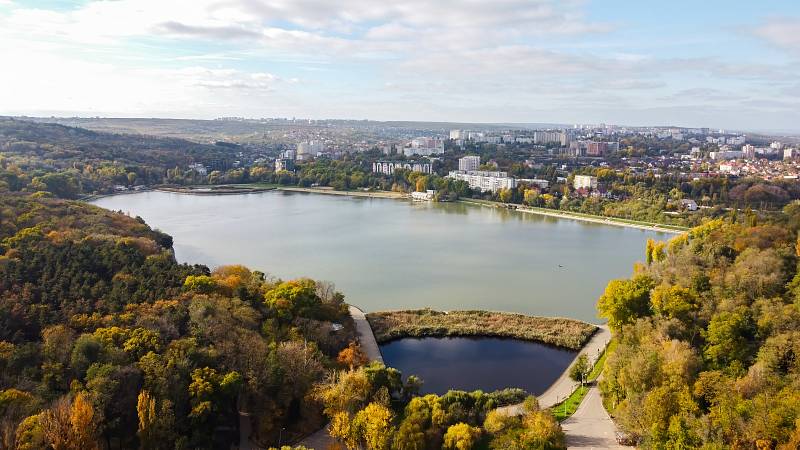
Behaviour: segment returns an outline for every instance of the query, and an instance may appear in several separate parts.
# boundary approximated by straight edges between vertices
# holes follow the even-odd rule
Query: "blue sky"
[[[190,0],[38,1],[0,0],[0,59],[11,62],[12,70],[0,72],[0,114],[212,118],[222,116],[334,118],[484,122],[537,122],[704,126],[733,129],[800,131],[800,1],[685,1],[651,2],[620,0],[403,0]]]

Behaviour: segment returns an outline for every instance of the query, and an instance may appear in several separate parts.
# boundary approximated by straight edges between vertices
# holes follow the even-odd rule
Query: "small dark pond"
[[[458,338],[407,338],[381,345],[380,350],[387,366],[401,370],[404,376],[416,375],[423,379],[423,393],[442,394],[451,389],[471,391],[479,389],[487,392],[510,387],[522,388],[533,394],[539,395],[555,382],[576,356],[576,352],[526,341],[495,338]]]

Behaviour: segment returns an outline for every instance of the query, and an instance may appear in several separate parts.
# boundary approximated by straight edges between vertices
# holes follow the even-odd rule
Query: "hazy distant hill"
[[[230,147],[202,144],[182,139],[159,137],[136,133],[126,134],[115,134],[50,123],[39,123],[31,121],[8,118],[0,118],[0,151],[8,156],[19,156],[34,157],[51,162],[55,166],[70,165],[75,162],[87,163],[100,162],[113,162],[123,164],[136,164],[169,168],[188,164],[196,161],[234,158],[234,153]]]
[[[295,120],[291,119],[235,120],[227,119],[209,120],[143,118],[31,118],[25,117],[24,120],[42,123],[53,123],[99,131],[115,133],[135,133],[166,137],[174,137],[194,140],[200,142],[214,142],[222,140],[248,141],[269,131],[294,128],[314,128],[327,129],[334,128],[351,129],[357,132],[371,132],[381,134],[390,131],[404,131],[410,134],[445,133],[452,129],[489,130],[563,128],[569,125],[557,124],[489,124],[444,122],[390,121],[385,122],[361,120]]]

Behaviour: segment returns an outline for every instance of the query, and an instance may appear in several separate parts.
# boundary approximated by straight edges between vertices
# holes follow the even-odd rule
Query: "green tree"
[[[736,362],[740,370],[746,365],[752,355],[756,328],[751,316],[745,307],[741,307],[733,311],[723,311],[713,316],[707,328],[706,339],[706,345],[704,349],[704,354],[714,367],[723,368],[727,367]]]
[[[600,317],[606,318],[611,329],[618,332],[623,325],[632,323],[635,319],[650,315],[650,292],[654,286],[653,279],[645,275],[638,275],[632,279],[624,279],[612,280],[607,286],[604,293],[598,301],[598,308]]]
[[[581,353],[570,368],[569,375],[572,380],[581,383],[582,386],[586,381],[591,369],[587,355],[585,353]]]

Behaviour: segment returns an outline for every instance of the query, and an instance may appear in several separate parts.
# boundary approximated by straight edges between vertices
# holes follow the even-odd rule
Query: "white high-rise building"
[[[480,163],[480,157],[471,155],[470,156],[466,156],[459,159],[459,171],[474,171],[479,169]]]
[[[461,130],[450,130],[449,135],[450,139],[455,140],[465,139],[467,134],[465,131]]]
[[[514,189],[517,185],[517,180],[513,177],[509,177],[507,172],[493,171],[462,171],[449,171],[448,178],[457,180],[466,181],[472,189],[477,189],[483,192],[489,191],[496,192],[501,189]]]
[[[756,147],[750,144],[747,144],[742,147],[742,155],[743,159],[755,159],[756,151]]]
[[[598,181],[597,177],[585,175],[575,175],[574,178],[574,184],[573,182],[574,189],[590,189],[595,190],[598,186]]]
[[[297,145],[296,154],[297,158],[302,160],[317,156],[320,153],[324,151],[324,144],[319,141],[310,141],[308,142],[302,142]]]

